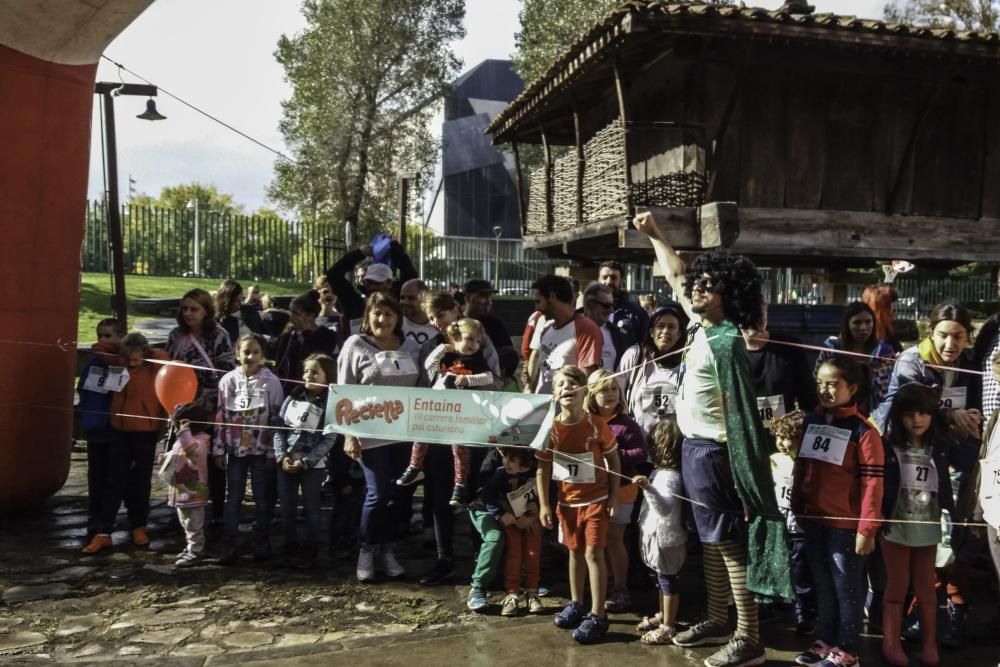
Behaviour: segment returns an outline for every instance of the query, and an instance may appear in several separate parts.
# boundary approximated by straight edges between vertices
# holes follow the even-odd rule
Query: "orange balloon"
[[[162,365],[155,379],[155,392],[160,403],[169,414],[173,414],[176,407],[193,401],[197,393],[198,383],[195,372],[191,367],[181,364]]]

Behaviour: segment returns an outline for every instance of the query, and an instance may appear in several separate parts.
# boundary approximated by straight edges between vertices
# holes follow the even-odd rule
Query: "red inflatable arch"
[[[0,225],[4,226],[0,249],[0,393],[0,514],[28,507],[57,492],[67,479],[71,443],[75,358],[73,346],[61,349],[57,341],[75,342],[79,303],[80,256],[86,199],[91,122],[97,61],[108,44],[151,4],[152,0],[0,0],[0,173]]]

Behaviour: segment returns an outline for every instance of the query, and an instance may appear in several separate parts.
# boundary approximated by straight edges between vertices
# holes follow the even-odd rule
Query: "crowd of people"
[[[323,542],[339,557],[354,558],[361,583],[406,575],[392,544],[410,526],[414,489],[420,483],[437,550],[436,562],[419,582],[432,586],[454,579],[456,511],[466,511],[478,539],[467,607],[478,612],[491,607],[487,594],[497,576],[503,578],[502,616],[542,612],[541,551],[554,533],[565,549],[570,601],[553,619],[580,643],[598,642],[608,630],[607,613],[633,610],[630,569],[648,572],[658,592],[659,607],[637,626],[644,644],[721,647],[704,662],[711,667],[758,665],[766,658],[758,626],[784,602],[791,603],[798,635],[814,638],[795,659],[799,665],[857,666],[862,619],[883,632],[882,655],[892,666],[909,664],[900,637],[919,641],[921,665],[939,665],[938,644],[957,649],[964,642],[970,560],[988,550],[999,569],[1000,436],[994,437],[1000,398],[1000,329],[994,316],[976,338],[967,308],[949,301],[933,308],[924,340],[904,351],[893,335],[892,287],[874,286],[845,309],[841,334],[828,339],[812,364],[804,344],[770,333],[760,275],[748,259],[725,252],[707,252],[687,266],[664,238],[650,213],[642,213],[633,224],[648,236],[676,300],[656,308],[630,300],[617,262],[604,262],[591,285],[549,274],[532,284],[535,311],[525,324],[520,351],[492,307],[493,285],[479,278],[440,294],[427,290],[400,244],[385,237],[348,253],[283,311],[229,279],[213,294],[195,288],[184,295],[165,350],[154,350],[140,333],[126,333],[114,319],[100,322],[93,358],[81,376],[79,415],[87,435],[91,533],[85,554],[113,548],[111,532],[124,502],[134,545],[146,546],[151,472],[165,422],[168,453],[159,465],[187,541],[175,564],[187,568],[207,560],[206,525],[222,527],[213,561],[235,565],[244,551],[237,532],[249,477],[254,508],[253,560],[272,558],[271,525],[276,506],[284,529],[279,555],[295,568],[313,568]],[[545,448],[444,446],[324,433],[326,394],[331,384],[552,394],[555,414]],[[693,539],[701,543],[706,619],[684,628],[678,625],[679,577]],[[153,378],[164,358],[191,364],[198,378],[195,400],[167,411],[157,403]],[[333,496],[333,510],[326,537],[320,511],[325,487]],[[946,627],[937,632],[938,594],[946,596]]]

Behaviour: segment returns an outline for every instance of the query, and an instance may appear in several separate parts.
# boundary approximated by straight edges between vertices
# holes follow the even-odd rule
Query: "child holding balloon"
[[[112,546],[111,535],[119,508],[125,499],[132,532],[132,542],[137,546],[148,546],[149,540],[146,529],[150,503],[152,469],[158,436],[166,414],[157,399],[156,380],[159,365],[149,362],[150,358],[165,360],[169,357],[161,350],[153,350],[144,336],[138,333],[130,333],[122,340],[119,352],[128,374],[124,387],[113,396],[110,409],[111,441],[109,447],[107,483],[96,526],[97,532],[82,551],[89,555]]]
[[[238,557],[237,542],[241,504],[246,492],[247,476],[251,477],[252,491],[256,512],[254,560],[267,560],[271,554],[269,532],[275,501],[276,474],[273,429],[263,427],[282,425],[279,416],[284,397],[280,381],[271,371],[263,366],[263,339],[254,333],[240,337],[237,346],[237,368],[225,374],[219,384],[216,434],[212,451],[215,466],[226,469],[227,492],[224,516],[224,538],[218,563],[225,565],[234,564]]]
[[[165,480],[168,485],[168,505],[176,508],[179,521],[185,533],[186,547],[176,558],[175,566],[183,568],[196,565],[203,560],[205,548],[205,508],[209,499],[208,478],[208,455],[211,444],[210,428],[212,415],[205,407],[197,403],[188,403],[176,409],[171,419],[172,426],[177,429],[177,437],[172,449],[166,456],[173,458],[172,474]]]

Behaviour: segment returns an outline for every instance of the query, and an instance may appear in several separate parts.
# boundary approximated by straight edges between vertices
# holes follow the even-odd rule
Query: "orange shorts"
[[[561,533],[561,542],[571,551],[577,551],[586,546],[601,549],[605,548],[608,529],[610,518],[607,512],[607,506],[606,499],[586,506],[574,507],[558,506],[557,511]]]

